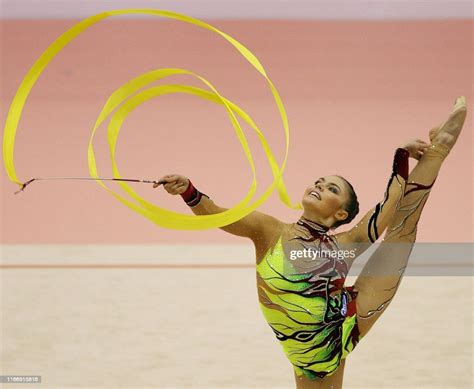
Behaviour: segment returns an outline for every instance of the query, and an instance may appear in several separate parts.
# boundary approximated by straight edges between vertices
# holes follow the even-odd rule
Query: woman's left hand
[[[430,147],[430,144],[427,143],[420,139],[415,139],[407,142],[400,146],[400,147],[405,149],[406,150],[410,153],[410,157],[415,159],[418,160],[423,156],[426,149]]]

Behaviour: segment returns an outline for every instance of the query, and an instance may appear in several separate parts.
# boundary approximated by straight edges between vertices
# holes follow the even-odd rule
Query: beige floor
[[[7,385],[13,388],[63,388],[67,387],[88,388],[293,388],[292,370],[259,312],[253,269],[7,269],[1,271],[2,330],[1,334],[2,374],[41,375],[43,383],[39,385]],[[472,277],[412,277],[406,276],[395,300],[378,324],[349,357],[346,365],[345,388],[470,388],[472,384]]]

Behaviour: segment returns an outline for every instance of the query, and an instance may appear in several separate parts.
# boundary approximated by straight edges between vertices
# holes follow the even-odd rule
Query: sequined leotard
[[[344,281],[349,270],[346,260],[326,255],[326,258],[301,258],[293,260],[287,256],[280,237],[275,246],[269,250],[257,266],[257,281],[260,306],[265,317],[298,375],[303,374],[312,379],[329,375],[335,371],[343,358],[354,349],[359,340],[355,302],[356,292],[350,287],[344,287]],[[338,249],[336,240],[322,229],[318,230],[310,229],[312,238],[295,237],[302,249],[326,250],[336,254]],[[298,224],[305,223],[300,220]]]
[[[341,362],[354,348],[360,340],[360,336],[357,322],[356,303],[357,291],[351,287],[345,287],[344,283],[353,259],[338,255],[345,252],[339,245],[335,235],[328,234],[328,228],[302,217],[296,224],[291,225],[288,230],[280,235],[275,245],[271,247],[257,264],[257,286],[260,306],[264,316],[275,334],[298,376],[304,375],[311,379],[322,378],[335,372]],[[408,179],[408,163],[409,151],[399,148],[395,153],[392,170],[383,201],[379,203],[354,227],[348,232],[355,231],[364,236],[363,241],[372,243],[377,240],[390,213],[389,201],[394,208],[404,192],[402,182]],[[303,257],[292,256],[296,252],[311,254],[328,252],[333,254]],[[359,254],[366,249],[358,250]]]
[[[344,281],[349,270],[346,259],[337,258],[338,247],[335,239],[322,228],[316,229],[300,220],[297,224],[303,225],[310,230],[312,236],[308,239],[301,237],[295,237],[291,249],[300,248],[319,252],[334,253],[330,255],[321,255],[316,261],[313,257],[293,259],[288,258],[288,249],[284,249],[281,235],[275,246],[271,248],[257,266],[257,278],[259,301],[262,312],[283,348],[298,375],[303,374],[312,379],[329,375],[335,371],[343,358],[353,350],[360,338],[357,324],[355,298],[356,294],[351,288],[344,287]]]

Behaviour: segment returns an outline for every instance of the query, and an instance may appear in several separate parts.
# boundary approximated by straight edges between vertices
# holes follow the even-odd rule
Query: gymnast
[[[358,201],[352,185],[345,179],[336,175],[322,177],[306,188],[302,200],[303,214],[296,223],[285,223],[269,215],[255,211],[238,221],[223,227],[226,232],[251,239],[255,245],[258,299],[263,314],[293,367],[297,388],[342,388],[345,359],[388,307],[400,285],[416,235],[419,218],[443,162],[454,145],[463,126],[467,112],[465,97],[458,97],[447,121],[429,132],[430,145],[418,139],[406,143],[396,150],[391,175],[382,201],[373,208],[350,230],[334,234],[332,230],[353,220],[359,211]],[[166,191],[173,195],[180,194],[196,216],[224,212],[226,208],[218,206],[206,195],[197,190],[188,178],[174,174],[160,178]],[[353,286],[344,285],[345,279],[354,260],[380,237],[387,228],[383,241],[370,257]],[[419,160],[409,175],[409,157]]]

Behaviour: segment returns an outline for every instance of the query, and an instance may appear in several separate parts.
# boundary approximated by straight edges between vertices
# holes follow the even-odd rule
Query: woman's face
[[[344,208],[349,199],[349,193],[345,181],[337,176],[326,176],[318,179],[311,185],[306,188],[302,201],[302,205],[304,209],[305,215],[307,217],[319,219],[327,219],[331,217],[335,217],[337,221],[336,215],[340,217],[345,212]]]

